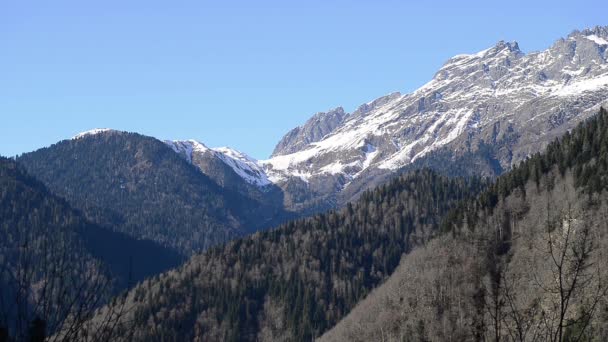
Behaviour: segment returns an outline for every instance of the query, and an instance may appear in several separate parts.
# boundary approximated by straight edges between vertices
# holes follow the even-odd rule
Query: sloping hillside
[[[60,328],[66,318],[72,315],[83,317],[97,306],[102,305],[112,295],[131,286],[144,279],[176,266],[183,260],[178,254],[149,241],[140,241],[89,222],[77,211],[71,208],[66,201],[50,193],[43,184],[26,173],[24,169],[13,160],[0,157],[0,254],[0,329],[7,326],[11,337],[22,341],[30,323],[36,316],[44,320],[48,332],[53,332]]]
[[[349,312],[353,306],[391,273],[397,265],[402,254],[423,241],[437,230],[439,218],[459,201],[479,191],[483,186],[482,182],[459,179],[451,180],[427,170],[400,177],[374,191],[365,193],[360,200],[343,209],[288,223],[268,232],[257,233],[250,237],[237,240],[194,257],[184,266],[143,283],[128,294],[134,327],[129,326],[127,331],[134,331],[133,339],[140,341],[171,340],[232,341],[253,341],[308,340],[321,334]]]
[[[481,339],[517,341],[606,340],[608,336],[608,277],[607,270],[608,236],[608,128],[608,114],[603,109],[597,116],[550,145],[545,153],[533,157],[505,176],[476,200],[465,204],[447,216],[443,225],[446,234],[404,256],[399,266],[389,280],[373,292],[334,328],[322,337],[320,341],[399,341],[403,339],[418,341],[477,340]]]

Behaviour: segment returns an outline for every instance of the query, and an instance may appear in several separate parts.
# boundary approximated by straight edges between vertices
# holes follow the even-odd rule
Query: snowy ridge
[[[600,45],[608,45],[608,41],[605,39],[596,35],[589,35],[591,36],[586,36],[587,39],[591,40],[597,44]]]
[[[195,140],[177,141],[164,140],[164,142],[176,152],[186,159],[188,162],[192,163],[193,153],[204,153],[210,150],[207,146]]]
[[[524,132],[532,128],[538,131],[553,127],[549,121],[554,110],[558,113],[571,106],[578,112],[585,112],[597,107],[598,103],[608,98],[608,27],[597,28],[574,32],[565,39],[561,39],[545,51],[526,54],[521,52],[517,43],[500,41],[494,46],[473,54],[462,54],[449,59],[429,82],[410,94],[398,94],[366,103],[356,112],[345,115],[344,121],[323,139],[313,142],[293,153],[275,156],[267,160],[260,161],[271,181],[280,183],[294,177],[309,181],[313,178],[331,175],[342,175],[351,180],[363,174],[366,169],[394,170],[402,167],[441,147],[457,144],[462,139],[491,134],[491,128],[499,123],[516,132]]]
[[[238,175],[247,182],[254,185],[262,187],[271,183],[265,173],[256,160],[243,153],[227,147],[209,148],[202,143],[192,139],[183,141],[176,140],[176,141],[167,140],[163,142],[170,147],[177,153],[191,163],[194,155],[199,154],[209,153],[218,158],[227,165]]]

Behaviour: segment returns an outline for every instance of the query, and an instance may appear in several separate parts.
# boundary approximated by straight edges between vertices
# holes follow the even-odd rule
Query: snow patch
[[[112,131],[112,129],[106,128],[96,128],[94,129],[79,133],[71,138],[73,140],[82,138],[86,136],[94,135],[110,131]]]
[[[370,144],[367,144],[366,147],[365,158],[363,161],[362,166],[362,170],[366,169],[370,166],[374,159],[378,154],[379,153],[378,149],[374,146]]]
[[[578,95],[585,92],[598,90],[599,89],[608,86],[608,75],[603,75],[598,77],[584,80],[577,82],[569,84],[554,92],[553,95],[561,97],[572,96]]]
[[[195,140],[191,140],[181,141],[174,140],[174,141],[167,140],[163,141],[176,152],[186,159],[190,163],[192,162],[193,152],[203,153],[210,150],[207,146]]]
[[[264,186],[272,183],[268,178],[262,167],[258,163],[256,160],[241,152],[227,147],[221,147],[212,149],[221,160],[230,167],[242,178],[249,183],[258,186]]]
[[[590,36],[586,36],[586,38],[594,42],[599,45],[608,45],[608,41],[603,38],[596,35],[588,35]]]

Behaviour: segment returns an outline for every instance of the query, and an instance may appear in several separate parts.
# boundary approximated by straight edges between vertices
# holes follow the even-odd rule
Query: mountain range
[[[259,161],[230,148],[211,149],[196,141],[166,141],[170,147],[209,176],[227,178],[226,173],[210,167],[211,159],[217,159],[214,164],[227,166],[246,182],[248,188],[271,189],[270,192],[282,192],[274,198],[290,211],[310,213],[342,205],[358,196],[364,190],[413,165],[427,165],[452,175],[465,172],[495,177],[548,144],[607,103],[608,93],[608,27],[598,27],[573,32],[544,51],[527,53],[521,51],[517,42],[500,41],[492,47],[473,54],[456,55],[445,62],[428,83],[409,94],[393,93],[364,104],[349,114],[341,107],[316,114],[304,124],[288,132],[277,144],[270,158]],[[453,166],[463,160],[476,165],[459,171]]]
[[[340,107],[316,113],[308,121],[285,134],[267,160],[258,160],[229,147],[212,148],[197,140],[162,140],[136,133],[104,128],[90,130],[36,151],[0,161],[2,231],[9,238],[0,243],[1,271],[19,267],[23,245],[45,246],[45,234],[57,235],[71,261],[84,260],[86,272],[101,274],[113,283],[112,293],[125,289],[129,324],[116,327],[124,340],[375,340],[401,340],[409,335],[416,340],[477,340],[531,334],[537,339],[563,340],[561,333],[606,336],[606,319],[594,316],[596,310],[607,310],[608,279],[585,271],[595,265],[605,265],[600,252],[608,244],[602,226],[608,186],[607,115],[602,106],[608,105],[608,27],[598,27],[570,33],[544,51],[523,53],[516,42],[500,41],[484,51],[450,57],[427,84],[406,95],[395,92],[366,103],[349,113]],[[535,248],[570,246],[574,240],[578,244],[562,253],[580,264],[558,267],[560,286],[584,273],[584,283],[607,292],[600,295],[573,283],[571,306],[564,308],[562,287],[562,316],[543,316],[557,312],[555,297],[532,285],[556,279],[551,254],[530,252]],[[24,297],[35,299],[40,285],[22,286],[2,275],[0,296],[9,297],[16,291],[25,291]],[[536,273],[516,272],[532,262],[538,268]],[[35,270],[37,284],[52,279]],[[581,267],[580,274],[562,273],[567,267]],[[0,318],[0,341],[7,323]],[[117,305],[106,301],[102,313]],[[572,240],[563,240],[564,232],[572,233]],[[165,272],[187,258],[182,266]]]

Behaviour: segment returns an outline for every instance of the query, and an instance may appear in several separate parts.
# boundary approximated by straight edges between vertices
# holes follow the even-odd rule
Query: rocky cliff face
[[[320,112],[316,114],[303,125],[295,128],[288,132],[279,142],[273,151],[272,156],[284,155],[296,152],[304,148],[308,145],[322,139],[331,132],[343,122],[347,115],[342,107],[338,107],[327,112]]]
[[[283,188],[287,205],[294,207],[318,206],[320,200],[330,204],[350,199],[371,183],[438,151],[449,152],[443,154],[446,163],[465,154],[479,154],[481,158],[491,158],[496,165],[481,172],[490,175],[500,173],[535,152],[598,109],[608,98],[608,27],[598,27],[581,31],[575,31],[546,50],[527,54],[523,53],[516,42],[498,42],[495,46],[474,54],[459,55],[449,59],[428,83],[410,94],[393,93],[363,105],[351,114],[340,114],[341,120],[330,120],[338,125],[330,129],[321,128],[333,126],[315,117],[305,125],[288,133],[279,144],[271,158],[260,162],[271,181]],[[323,132],[315,135],[302,133],[305,126],[307,132]]]

